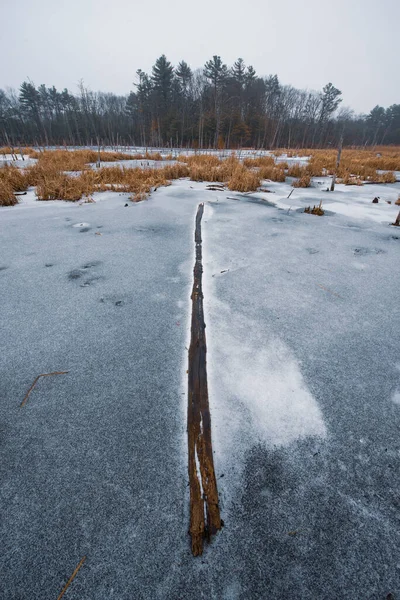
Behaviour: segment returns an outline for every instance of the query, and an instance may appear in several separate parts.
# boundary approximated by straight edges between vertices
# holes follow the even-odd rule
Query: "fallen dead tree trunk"
[[[206,363],[206,342],[203,303],[202,280],[202,255],[201,222],[205,204],[200,204],[196,216],[195,239],[196,258],[195,259],[193,288],[191,297],[192,303],[191,338],[189,350],[188,385],[188,459],[190,494],[190,529],[192,552],[194,556],[201,555],[203,551],[203,543],[205,538],[209,540],[211,536],[221,529],[222,522],[220,517],[218,493],[213,461],[211,433],[211,420],[209,408]]]

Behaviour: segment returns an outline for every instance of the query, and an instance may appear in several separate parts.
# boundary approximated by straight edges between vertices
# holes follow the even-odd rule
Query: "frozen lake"
[[[326,193],[327,181],[316,177],[313,188],[291,192],[289,184],[265,183],[272,193],[207,192],[205,183],[178,181],[153,193],[148,201],[132,205],[124,194],[95,194],[96,203],[35,202],[31,191],[16,207],[0,209],[0,292],[2,347],[0,358],[0,511],[1,566],[0,597],[7,599],[56,598],[84,555],[87,559],[66,593],[64,599],[291,599],[386,598],[388,593],[400,594],[399,530],[400,464],[400,311],[399,298],[400,228],[390,227],[400,207],[394,205],[400,185],[351,188],[338,185],[334,194]],[[198,203],[205,202],[202,227],[206,334],[214,458],[224,527],[199,558],[190,554],[186,427],[186,373],[194,257],[194,221]],[[19,406],[37,374],[68,370],[67,374],[39,379],[23,409]],[[324,199],[325,217],[303,214],[303,208]]]

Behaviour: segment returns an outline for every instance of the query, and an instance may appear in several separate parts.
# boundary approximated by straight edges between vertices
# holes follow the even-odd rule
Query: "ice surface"
[[[0,598],[55,598],[84,554],[88,559],[68,591],[69,599],[293,598],[379,598],[400,593],[398,557],[399,465],[399,339],[398,268],[400,256],[400,233],[390,225],[397,206],[370,203],[374,195],[389,199],[397,197],[399,186],[338,187],[334,193],[322,192],[326,182],[317,178],[312,189],[291,191],[290,184],[265,183],[275,194],[244,194],[206,191],[206,183],[179,181],[153,194],[147,202],[125,206],[127,194],[95,194],[96,203],[37,202],[31,190],[18,206],[0,209],[0,293],[2,345],[0,360],[0,511],[1,567]],[[210,400],[216,472],[225,527],[199,560],[190,556],[186,440],[186,375],[194,244],[194,220],[198,202],[203,202],[204,287]],[[18,405],[38,373],[69,369],[68,375],[40,379],[23,410]],[[320,218],[297,211],[323,197],[327,215]]]
[[[259,197],[274,203],[279,207],[288,210],[302,210],[307,206],[317,205],[322,200],[324,209],[348,217],[359,219],[370,219],[382,223],[393,223],[400,208],[394,204],[400,193],[400,182],[389,185],[376,184],[360,186],[347,186],[343,184],[336,184],[334,192],[326,192],[331,183],[331,177],[312,178],[312,188],[295,188],[289,198],[288,197],[291,190],[287,184],[294,179],[288,178],[286,183],[276,183],[265,180],[264,184],[273,194],[258,194]],[[378,204],[373,204],[372,200],[377,196],[381,199]]]
[[[218,451],[217,459],[230,461],[233,447],[237,450],[243,440],[246,445],[239,450],[241,454],[258,439],[268,446],[287,445],[298,439],[313,435],[325,437],[326,431],[321,412],[302,377],[299,363],[287,345],[278,336],[261,334],[259,321],[248,318],[241,313],[230,309],[228,305],[214,299],[211,286],[206,288],[206,304],[210,317],[208,341],[210,383],[213,408],[213,424],[215,428],[215,446]]]

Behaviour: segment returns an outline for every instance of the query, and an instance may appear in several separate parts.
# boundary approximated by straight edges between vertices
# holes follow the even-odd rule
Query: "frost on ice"
[[[256,323],[240,314],[233,311],[225,304],[214,299],[211,309],[212,332],[210,327],[208,333],[208,356],[210,391],[214,437],[214,443],[220,455],[225,456],[256,443],[262,442],[269,446],[284,446],[307,436],[326,437],[326,429],[321,411],[317,402],[309,390],[301,372],[300,364],[288,346],[280,338],[271,337],[267,339],[260,332]],[[218,314],[218,319],[212,317]]]

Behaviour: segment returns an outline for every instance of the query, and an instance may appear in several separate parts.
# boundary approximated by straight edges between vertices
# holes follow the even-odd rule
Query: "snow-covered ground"
[[[311,189],[293,189],[287,184],[263,182],[272,193],[208,192],[207,184],[181,180],[152,194],[148,201],[126,205],[128,194],[94,194],[95,203],[37,202],[31,189],[18,206],[0,209],[0,293],[2,344],[0,359],[0,407],[1,455],[0,508],[3,515],[0,597],[54,599],[84,554],[88,559],[67,592],[70,599],[284,598],[385,598],[389,593],[400,594],[398,507],[400,454],[400,361],[398,283],[400,229],[391,226],[400,207],[395,206],[400,184],[357,187],[337,185],[334,193],[326,192],[328,179],[316,178]],[[194,218],[199,202],[206,203],[202,224],[205,309],[213,446],[224,528],[199,560],[191,557],[188,536],[188,502],[186,451],[186,368],[194,246]],[[64,369],[70,373],[40,382],[23,410],[17,407],[37,374]],[[303,207],[322,201],[326,216],[305,215]]]
[[[37,160],[29,157],[28,155],[23,155],[23,160],[18,152],[17,156],[17,160],[10,154],[0,154],[0,166],[7,164],[11,164],[20,168],[25,168],[34,164],[38,161]]]
[[[272,192],[271,194],[265,193],[259,193],[254,195],[276,204],[279,208],[294,210],[302,210],[306,207],[316,205],[322,200],[324,209],[331,213],[340,214],[344,216],[365,219],[370,219],[383,223],[393,223],[400,209],[395,203],[400,195],[400,183],[386,185],[382,184],[357,186],[347,186],[343,184],[336,184],[334,192],[328,192],[332,177],[317,177],[312,180],[312,188],[292,188],[288,186],[293,179],[287,178],[286,183],[264,182],[264,186]],[[380,201],[375,205],[372,201],[376,196]]]

